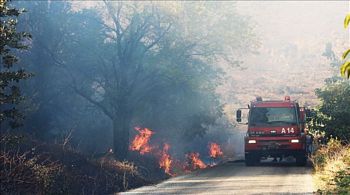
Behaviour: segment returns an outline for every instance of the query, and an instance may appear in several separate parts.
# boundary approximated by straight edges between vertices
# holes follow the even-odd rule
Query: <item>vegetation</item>
[[[350,85],[349,81],[337,81],[339,82],[331,83],[327,84],[323,89],[317,89],[316,92],[317,96],[321,99],[321,104],[316,112],[316,116],[312,119],[310,128],[315,131],[325,132],[325,136],[328,138],[332,137],[336,137],[344,142],[348,142],[350,139],[350,121],[348,120],[350,117],[350,99],[348,98],[350,94]]]
[[[314,165],[315,171],[315,183],[318,189],[318,193],[325,194],[347,194],[350,190],[350,146],[342,144],[340,140],[332,139],[328,141],[327,145],[318,145],[318,150],[312,155],[311,159]]]
[[[107,154],[97,159],[89,159],[77,151],[63,145],[51,144],[43,143],[28,136],[7,134],[3,134],[0,138],[1,147],[0,156],[0,177],[1,181],[0,190],[3,194],[108,194],[136,187],[150,183],[139,174],[137,167],[131,163],[116,161]]]
[[[17,51],[28,49],[28,43],[31,39],[31,35],[25,32],[18,32],[16,28],[17,24],[17,18],[25,11],[11,7],[8,0],[1,0],[0,3],[0,70],[0,132],[6,130],[10,127],[15,128],[22,124],[23,117],[22,113],[18,110],[17,106],[23,98],[19,85],[19,81],[30,77],[30,74],[23,69],[22,66],[16,66],[20,59],[16,55]]]
[[[316,139],[315,145],[317,149],[311,157],[315,170],[315,182],[319,193],[324,194],[347,194],[350,190],[350,147],[349,143],[350,137],[350,98],[350,82],[334,76],[330,79],[326,79],[326,86],[322,89],[317,89],[316,92],[317,96],[321,99],[321,104],[315,114],[311,121],[310,127],[314,131]],[[346,62],[340,67],[342,76],[349,78],[350,68],[350,62]],[[339,60],[337,60],[334,54],[330,55],[333,52],[327,52],[326,56],[334,62],[333,64],[339,64]],[[344,26],[346,29],[350,21],[350,14],[348,14],[344,22]],[[342,56],[343,60],[346,58],[350,51],[349,49]]]
[[[350,61],[345,61],[343,65],[341,66],[340,71],[342,76],[348,78],[349,80],[350,76]],[[347,28],[349,26],[350,22],[350,13],[348,14],[347,15],[344,20],[344,28]],[[350,49],[347,49],[344,53],[342,57],[343,60],[345,60],[349,54],[350,53]]]

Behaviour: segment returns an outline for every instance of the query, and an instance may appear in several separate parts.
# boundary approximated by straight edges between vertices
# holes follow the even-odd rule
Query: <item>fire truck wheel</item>
[[[246,154],[245,157],[245,162],[246,166],[253,166],[259,163],[260,159],[260,157],[255,155],[250,154]]]
[[[305,166],[307,162],[307,159],[305,155],[299,154],[301,155],[298,155],[294,158],[296,158],[296,165],[299,166]]]

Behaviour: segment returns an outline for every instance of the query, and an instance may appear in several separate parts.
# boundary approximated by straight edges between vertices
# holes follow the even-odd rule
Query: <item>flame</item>
[[[209,145],[209,153],[210,157],[215,158],[220,157],[218,156],[223,156],[223,152],[222,152],[220,147],[219,144],[212,142]]]
[[[172,160],[169,154],[168,155],[168,151],[170,147],[170,145],[166,143],[165,143],[163,148],[159,162],[160,168],[163,168],[165,172],[166,173],[172,176],[174,175],[171,172],[170,174],[170,169],[172,164]]]
[[[164,170],[165,173],[171,176],[175,176],[178,173],[182,171],[188,173],[196,169],[203,169],[209,166],[211,167],[217,164],[213,162],[208,165],[201,160],[198,152],[193,152],[186,154],[187,162],[181,161],[177,159],[172,158],[172,157],[169,153],[170,145],[165,142],[161,151],[159,145],[152,146],[149,142],[154,132],[148,128],[134,127],[134,129],[139,132],[132,141],[129,147],[129,149],[133,151],[138,151],[142,155],[148,153],[158,159],[159,167]],[[214,142],[209,142],[208,146],[209,150],[209,155],[212,159],[214,161],[219,157],[224,155],[220,147],[220,145]],[[111,149],[110,152],[114,152]]]
[[[130,146],[129,149],[133,151],[139,151],[142,155],[151,151],[152,147],[149,145],[149,141],[151,137],[154,132],[147,128],[145,128],[135,127],[134,129],[139,132],[139,134],[135,136],[135,137]]]
[[[186,157],[190,160],[190,164],[192,164],[193,169],[199,168],[200,169],[206,168],[207,166],[199,157],[199,153],[195,152],[191,152],[193,153],[186,154]]]

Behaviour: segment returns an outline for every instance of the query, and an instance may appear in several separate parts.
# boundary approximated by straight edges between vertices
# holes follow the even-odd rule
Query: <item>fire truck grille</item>
[[[272,140],[274,141],[268,140],[259,140],[259,142],[264,143],[281,143],[285,142],[288,143],[288,140]]]

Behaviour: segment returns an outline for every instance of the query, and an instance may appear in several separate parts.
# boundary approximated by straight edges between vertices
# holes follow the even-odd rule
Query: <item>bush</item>
[[[312,155],[311,159],[314,165],[315,171],[315,182],[319,193],[344,194],[350,191],[350,145],[342,145],[340,140],[334,139],[330,139],[326,146],[322,146]]]
[[[314,130],[325,132],[327,138],[336,137],[340,139],[344,143],[350,140],[350,97],[350,81],[340,81],[335,83],[327,84],[325,88],[316,90],[316,94],[321,101],[322,102],[317,111],[315,117],[311,120],[310,125],[310,129],[316,131]]]
[[[41,159],[40,156],[36,156],[30,157],[31,156],[28,152],[23,154],[0,151],[0,181],[1,179],[0,191],[4,193],[37,193],[35,192],[49,193],[53,186],[55,182],[60,176],[62,172],[62,166],[56,162],[52,162],[48,159]]]

